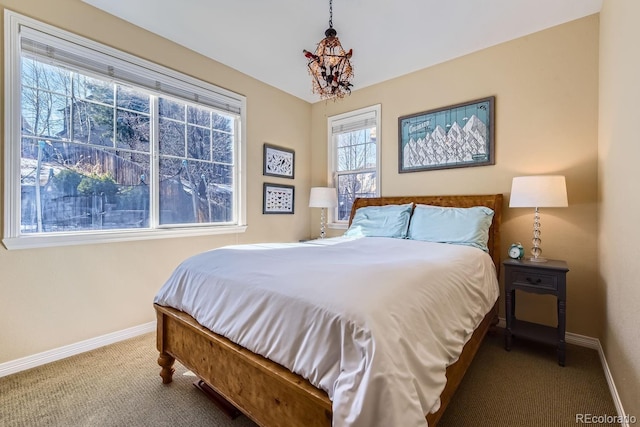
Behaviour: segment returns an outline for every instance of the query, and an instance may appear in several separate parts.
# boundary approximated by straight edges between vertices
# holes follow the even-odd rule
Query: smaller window
[[[344,226],[348,222],[354,200],[358,197],[378,197],[380,193],[379,175],[380,161],[379,149],[380,119],[380,104],[370,107],[334,116],[328,118],[329,139],[329,160],[328,164],[329,180],[336,187],[338,196],[338,206],[329,219],[332,224]]]

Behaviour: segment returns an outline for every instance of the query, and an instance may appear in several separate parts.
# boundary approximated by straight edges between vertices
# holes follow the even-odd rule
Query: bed
[[[304,377],[246,348],[218,334],[203,326],[190,315],[178,308],[179,304],[171,304],[154,304],[157,315],[157,348],[160,354],[158,360],[161,370],[160,374],[164,384],[172,382],[173,366],[176,359],[201,379],[204,388],[213,391],[231,405],[238,409],[261,426],[326,426],[348,424],[334,421],[334,407],[325,386],[314,386],[307,378],[314,375],[305,373]],[[466,208],[483,206],[493,210],[493,220],[488,230],[487,248],[496,276],[499,265],[499,230],[502,206],[502,194],[492,195],[396,197],[368,198],[357,199],[353,206],[350,225],[358,209],[365,207],[413,204]],[[436,425],[449,402],[489,328],[497,322],[497,303],[493,302],[465,339],[461,352],[453,358],[455,362],[446,367],[446,375],[444,387],[438,397],[438,403],[426,417],[429,426]],[[374,246],[378,244],[374,238],[366,243]],[[236,310],[243,309],[241,301]],[[381,400],[378,405],[386,405]]]

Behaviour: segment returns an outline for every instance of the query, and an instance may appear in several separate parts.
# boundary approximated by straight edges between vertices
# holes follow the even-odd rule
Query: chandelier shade
[[[337,99],[342,98],[346,95],[351,93],[353,71],[350,60],[353,52],[352,49],[345,51],[342,46],[332,25],[332,0],[330,0],[330,14],[329,27],[325,32],[325,38],[318,43],[315,53],[305,50],[303,52],[308,61],[307,65],[309,73],[312,77],[312,92],[320,95],[321,99]]]

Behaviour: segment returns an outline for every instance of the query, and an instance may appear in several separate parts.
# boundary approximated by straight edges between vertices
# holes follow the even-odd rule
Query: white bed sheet
[[[328,393],[333,405],[333,427],[426,426],[425,414],[436,411],[440,405],[439,397],[446,383],[445,368],[455,362],[473,331],[497,300],[499,292],[495,268],[489,254],[472,247],[398,239],[366,237],[325,239],[298,244],[239,245],[216,249],[189,258],[177,268],[156,296],[154,302],[187,312],[205,327],[292,370]]]

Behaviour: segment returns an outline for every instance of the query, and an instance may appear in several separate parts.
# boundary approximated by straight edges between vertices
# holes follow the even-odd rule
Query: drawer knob
[[[531,278],[527,277],[526,280],[527,282],[532,283],[538,284],[541,283],[541,279],[539,278],[534,282]]]

